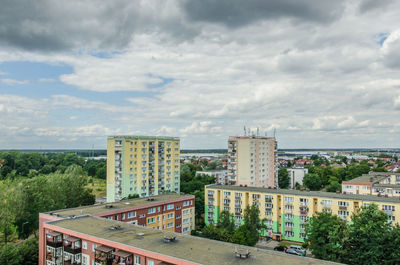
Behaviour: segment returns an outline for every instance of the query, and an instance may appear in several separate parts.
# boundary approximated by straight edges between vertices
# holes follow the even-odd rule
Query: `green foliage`
[[[341,185],[338,181],[336,177],[331,177],[333,178],[330,178],[329,182],[330,182],[328,186],[327,185],[326,189],[328,192],[332,192],[341,191]]]
[[[358,215],[352,215],[352,223],[348,228],[347,253],[345,261],[346,263],[355,264],[383,264],[386,259],[385,252],[388,237],[390,233],[390,225],[387,221],[388,217],[384,212],[380,210],[376,204],[372,204],[367,207],[363,207]],[[398,259],[396,263],[400,262]]]
[[[122,200],[127,200],[141,197],[138,195],[140,194],[129,194],[129,196],[121,199]]]
[[[217,159],[207,164],[207,167],[206,165],[205,170],[219,170],[223,169],[223,166],[221,160],[217,160]]]
[[[0,179],[4,179],[8,178],[12,179],[20,177],[34,177],[40,174],[48,174],[58,172],[64,173],[67,168],[72,165],[82,166],[89,176],[105,179],[106,177],[106,160],[85,160],[84,158],[73,153],[66,153],[48,154],[46,155],[38,153],[23,153],[16,151],[10,151],[8,152],[0,152]]]
[[[235,225],[233,217],[233,215],[228,212],[230,211],[222,211],[220,214],[220,218],[218,224],[217,222],[216,228],[226,230],[227,233],[231,234],[233,233],[235,229]]]
[[[251,246],[255,246],[259,239],[261,229],[267,229],[263,221],[259,219],[260,214],[259,207],[255,205],[247,206],[244,212],[243,218],[244,224],[239,227],[235,232],[233,238],[233,242],[239,244]]]
[[[321,189],[321,180],[318,174],[309,173],[304,176],[303,181],[304,185],[311,190],[317,190]]]
[[[319,213],[315,216],[311,218],[306,226],[306,238],[309,243],[309,248],[314,256],[318,258],[349,264],[400,264],[400,227],[397,225],[393,226],[388,221],[388,217],[376,204],[372,204],[367,207],[362,207],[358,214],[353,214],[348,225],[338,217],[329,213]]]
[[[237,228],[234,223],[234,219],[232,215],[227,211],[222,211],[220,214],[220,218],[216,226],[212,225],[207,226],[202,229],[201,234],[196,234],[206,238],[239,244],[243,245],[254,246],[258,242],[260,235],[260,231],[267,227],[263,224],[263,220],[260,220],[259,215],[260,213],[258,207],[254,205],[250,206],[247,206],[244,212],[244,216],[243,217],[244,223]]]
[[[67,168],[64,174],[60,173],[54,173],[47,175],[42,175],[29,179],[15,180],[13,181],[9,180],[0,182],[0,231],[4,232],[5,237],[10,234],[12,227],[16,225],[19,237],[26,237],[38,228],[38,216],[39,212],[45,212],[60,209],[76,207],[83,205],[89,205],[95,203],[95,198],[87,187],[88,177],[81,167],[73,165]]]
[[[343,253],[343,246],[346,239],[346,222],[341,219],[337,216],[330,213],[326,213],[322,212],[311,218],[306,226],[306,240],[310,242],[309,248],[313,254],[316,258],[338,262],[341,262]]]
[[[286,168],[282,167],[278,169],[278,184],[279,188],[283,189],[287,189],[289,186],[290,181],[288,172]]]
[[[180,190],[182,193],[195,195],[195,213],[196,227],[201,229],[204,225],[204,219],[202,215],[204,214],[204,186],[210,184],[215,183],[215,178],[208,175],[201,174],[196,176],[196,171],[201,171],[202,169],[200,166],[189,163],[184,163],[186,164],[181,165],[181,170],[180,174],[181,178],[180,183]]]
[[[8,244],[0,248],[0,264],[17,265],[23,264],[26,265],[34,265],[38,264],[38,238],[31,238],[16,246],[12,245],[13,244]]]

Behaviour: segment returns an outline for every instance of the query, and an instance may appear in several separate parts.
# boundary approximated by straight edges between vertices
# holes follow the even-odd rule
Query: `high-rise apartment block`
[[[275,138],[258,136],[230,136],[228,142],[228,176],[231,184],[256,187],[278,187],[277,170],[275,166],[277,143]]]
[[[392,222],[395,224],[400,224],[400,199],[391,197],[381,197],[369,195],[346,194],[325,192],[279,189],[272,189],[252,187],[228,186],[212,184],[205,187],[205,221],[206,225],[218,223],[221,211],[225,210],[234,215],[234,219],[237,225],[243,223],[243,214],[247,206],[256,204],[260,211],[260,219],[266,219],[265,224],[268,228],[261,234],[277,240],[285,240],[303,242],[305,237],[305,226],[308,220],[318,212],[329,212],[338,216],[347,222],[351,222],[351,215],[358,212],[360,207],[369,205],[374,203],[388,215],[388,222]]]
[[[137,193],[140,197],[151,196],[171,192],[179,193],[180,189],[180,140],[176,137],[124,136],[113,136],[108,138],[107,147],[107,202],[113,202]]]

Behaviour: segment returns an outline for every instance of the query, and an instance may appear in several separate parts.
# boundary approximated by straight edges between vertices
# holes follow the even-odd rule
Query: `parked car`
[[[286,253],[290,254],[295,255],[301,256],[301,253],[300,253],[296,250],[292,248],[287,248],[286,251]]]
[[[290,245],[288,249],[288,250],[292,250],[297,252],[299,254],[297,255],[304,256],[306,255],[306,250],[300,246],[296,245]]]
[[[276,251],[286,252],[286,250],[287,248],[283,246],[277,246],[273,249]]]

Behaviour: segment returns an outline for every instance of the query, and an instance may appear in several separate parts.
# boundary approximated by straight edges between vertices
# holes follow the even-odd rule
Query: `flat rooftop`
[[[208,188],[224,190],[240,191],[245,192],[257,192],[275,194],[294,195],[298,196],[311,197],[320,197],[338,199],[344,199],[362,201],[372,201],[381,202],[396,203],[400,203],[400,199],[392,197],[380,197],[373,195],[348,194],[337,193],[314,191],[306,191],[283,189],[273,189],[253,187],[245,187],[241,186],[225,185],[212,184],[207,186]]]
[[[178,199],[190,198],[194,196],[192,195],[169,194],[161,195],[150,197],[139,198],[110,203],[96,204],[88,206],[84,206],[75,208],[65,209],[48,212],[48,214],[56,214],[61,217],[88,215],[99,214],[104,212],[108,212],[117,210],[121,210],[126,208],[137,207],[156,204],[167,201]],[[105,207],[111,205],[113,206],[110,209]],[[150,198],[154,200],[151,201],[147,200]]]
[[[148,251],[200,264],[215,265],[224,265],[247,264],[257,265],[272,264],[288,265],[293,264],[337,264],[330,262],[304,257],[297,256],[270,250],[265,250],[201,238],[153,229],[134,225],[113,220],[90,216],[80,217],[49,222],[48,224],[80,233],[138,248]],[[240,259],[235,257],[235,247],[239,249],[248,249],[252,255],[247,259]],[[176,242],[164,243],[164,236],[170,236],[172,235],[176,237]],[[112,230],[109,228],[118,224],[121,228],[120,230]],[[143,233],[143,236],[139,236],[138,233]]]
[[[132,140],[177,140],[181,139],[179,137],[161,136],[144,136],[126,135],[116,135],[114,136],[108,136],[108,139],[115,139],[119,140],[123,139]]]

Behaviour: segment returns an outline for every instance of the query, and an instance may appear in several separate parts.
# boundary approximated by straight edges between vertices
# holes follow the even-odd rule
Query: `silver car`
[[[297,255],[301,256],[305,256],[306,254],[306,250],[300,246],[296,245],[290,245],[287,251],[289,253],[289,249],[292,252],[293,252],[293,251],[297,253]],[[290,253],[290,254],[294,254],[295,253]]]

